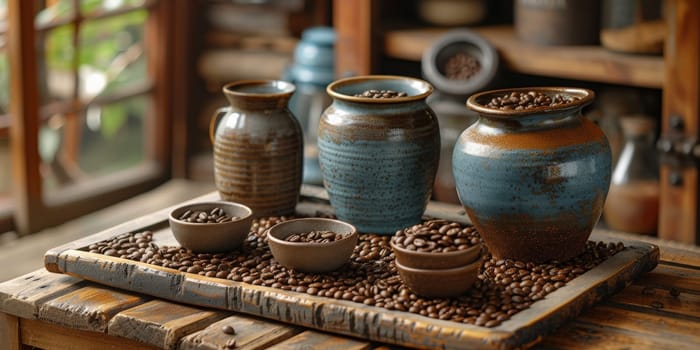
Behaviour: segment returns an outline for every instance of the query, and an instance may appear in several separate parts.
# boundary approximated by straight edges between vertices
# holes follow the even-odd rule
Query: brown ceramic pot
[[[294,85],[285,81],[263,80],[233,82],[223,87],[223,92],[230,104],[216,112],[211,122],[210,135],[214,148],[214,166],[215,184],[222,199],[244,204],[252,208],[254,217],[293,214],[298,200],[302,177],[303,149],[302,131],[300,125],[288,108],[288,103],[295,89]]]

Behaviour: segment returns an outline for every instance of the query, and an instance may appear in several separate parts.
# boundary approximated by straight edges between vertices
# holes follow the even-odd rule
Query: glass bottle
[[[650,117],[642,115],[631,115],[622,117],[620,122],[625,139],[625,143],[619,157],[612,176],[610,189],[604,209],[605,222],[609,228],[621,231],[652,235],[656,234],[658,223],[659,201],[660,190],[659,185],[659,169],[658,158],[654,144],[655,134],[655,121]]]

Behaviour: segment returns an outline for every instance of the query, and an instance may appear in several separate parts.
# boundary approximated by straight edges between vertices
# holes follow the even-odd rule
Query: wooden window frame
[[[37,28],[35,24],[35,1],[8,0],[7,54],[10,71],[10,142],[13,186],[12,207],[0,208],[0,232],[13,230],[22,235],[40,230],[113,204],[155,187],[173,176],[185,172],[187,141],[186,113],[190,107],[187,96],[190,84],[186,73],[188,69],[191,27],[194,2],[186,0],[154,0],[145,2],[150,12],[145,24],[145,42],[149,43],[148,63],[151,85],[138,87],[134,92],[110,97],[105,100],[91,102],[98,104],[110,103],[125,98],[150,94],[153,110],[145,120],[145,135],[153,140],[147,147],[145,163],[127,171],[81,183],[72,184],[48,194],[44,192],[40,170],[41,161],[38,148],[38,133],[43,115],[49,114],[44,109],[63,108],[51,105],[40,107],[37,67],[36,32],[48,30],[55,26],[73,23],[74,18],[65,23],[59,21]],[[104,14],[97,14],[90,19],[120,14],[119,10]]]

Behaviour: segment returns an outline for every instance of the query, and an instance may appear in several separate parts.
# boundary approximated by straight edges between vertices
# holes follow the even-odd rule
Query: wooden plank
[[[18,277],[0,284],[0,311],[22,318],[31,319],[38,317],[39,307],[45,302],[59,296],[64,295],[83,286],[80,279],[61,274],[51,273],[45,270],[41,269]]]
[[[512,26],[470,27],[498,49],[502,63],[513,71],[528,74],[626,85],[655,88],[661,88],[664,83],[664,62],[662,56],[632,55],[613,52],[600,46],[543,46],[527,43],[518,39]],[[424,51],[449,29],[423,28],[421,29],[408,29],[389,31],[384,36],[384,53],[390,57],[420,62]]]
[[[292,350],[315,349],[353,350],[362,350],[370,348],[370,343],[343,337],[336,336],[324,333],[313,331],[306,331],[287,340],[269,347],[268,350]]]
[[[663,88],[663,115],[661,127],[662,135],[669,138],[684,138],[697,141],[700,136],[700,68],[698,64],[700,60],[700,2],[693,0],[675,0],[666,2],[665,17],[668,27],[664,53],[666,79]],[[700,227],[698,227],[698,203],[699,179],[697,163],[689,162],[686,164],[663,164],[661,168],[661,187],[659,227],[659,237],[693,244],[700,244]],[[683,122],[682,130],[674,128],[671,119],[679,116]],[[670,184],[671,175],[681,175],[681,183]]]
[[[118,313],[109,321],[108,334],[135,340],[165,349],[173,348],[182,337],[202,329],[224,317],[225,313],[205,310],[159,300],[153,300],[148,302]]]
[[[679,350],[695,350],[698,344],[692,344],[684,343],[668,337],[642,337],[638,333],[627,331],[623,329],[607,327],[602,325],[576,321],[566,324],[554,334],[546,337],[538,344],[538,348],[547,349],[587,349],[610,350],[631,349],[642,350],[674,349]]]
[[[19,350],[21,344],[20,339],[19,322],[18,318],[9,314],[4,313],[0,312],[0,340],[2,340],[0,343],[0,350]]]
[[[126,349],[135,350],[154,350],[159,348],[143,343],[128,339],[107,335],[101,332],[95,332],[71,328],[44,322],[37,320],[31,320],[21,319],[20,326],[21,340],[23,344],[41,349],[62,350],[76,350],[89,349],[112,350],[122,350]]]
[[[686,292],[700,294],[700,269],[695,269],[663,264],[659,264],[655,269],[639,278],[635,283],[640,285],[649,286],[664,290],[670,293],[672,289],[682,292]]]
[[[244,316],[234,315],[219,321],[198,332],[194,333],[182,338],[178,346],[178,350],[219,350],[223,345],[235,343],[235,348],[242,350],[252,350],[265,349],[269,346],[291,337],[301,331],[299,328],[257,318]],[[226,326],[232,327],[236,334],[228,334],[222,330]]]
[[[76,329],[102,332],[106,331],[109,320],[116,314],[121,311],[142,303],[146,301],[146,297],[133,294],[124,293],[110,288],[94,285],[89,285],[46,302],[39,309],[39,319]]]
[[[627,287],[620,292],[612,296],[609,300],[610,304],[625,308],[629,308],[635,310],[642,310],[646,312],[654,313],[671,317],[684,317],[688,319],[693,319],[697,322],[700,322],[700,294],[682,293],[675,297],[665,289],[658,290],[652,287],[633,284]]]
[[[662,338],[672,338],[677,341],[689,344],[700,344],[700,322],[650,313],[627,310],[622,309],[608,305],[599,305],[581,315],[577,320],[607,327],[621,329],[639,334],[639,337],[648,337],[652,339],[656,342],[663,343]]]

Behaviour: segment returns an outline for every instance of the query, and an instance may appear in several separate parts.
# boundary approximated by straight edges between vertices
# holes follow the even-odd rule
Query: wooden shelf
[[[520,73],[570,79],[652,88],[662,88],[664,80],[664,58],[660,56],[625,54],[613,52],[600,46],[540,46],[527,43],[517,39],[512,26],[496,26],[492,27],[469,28],[483,36],[493,44],[499,52],[502,64],[511,70]],[[424,50],[449,29],[428,28],[387,31],[384,37],[384,54],[389,57],[420,62]]]

